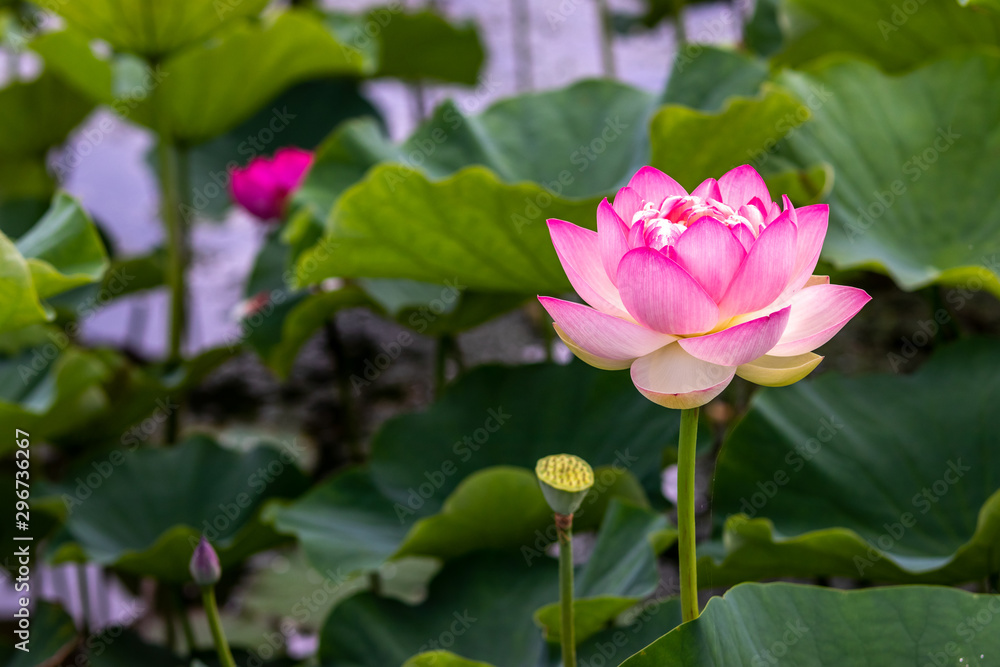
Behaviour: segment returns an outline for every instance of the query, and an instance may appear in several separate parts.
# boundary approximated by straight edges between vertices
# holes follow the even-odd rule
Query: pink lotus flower
[[[272,158],[260,157],[254,158],[245,168],[233,170],[230,186],[232,199],[249,212],[262,220],[271,220],[280,218],[289,195],[301,184],[313,160],[312,152],[293,147],[279,149]]]
[[[830,284],[827,276],[813,276],[828,224],[828,205],[814,205],[795,209],[784,195],[782,207],[772,201],[764,181],[752,167],[744,165],[700,185],[690,194],[670,177],[651,167],[643,167],[609,204],[606,198],[597,208],[597,233],[561,220],[549,219],[549,229],[558,257],[574,289],[591,307],[550,297],[538,297],[555,322],[556,333],[581,360],[602,369],[630,369],[633,382],[644,396],[663,406],[682,410],[703,405],[719,394],[736,375],[764,386],[783,386],[801,380],[823,360],[811,351],[830,340],[871,298],[861,289]]]

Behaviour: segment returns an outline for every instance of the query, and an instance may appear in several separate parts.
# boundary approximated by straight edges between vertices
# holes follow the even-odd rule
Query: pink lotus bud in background
[[[709,403],[737,376],[764,386],[784,386],[805,377],[823,359],[811,351],[828,341],[871,299],[862,289],[830,284],[827,276],[813,276],[828,225],[828,205],[813,205],[795,209],[785,195],[781,206],[773,202],[762,177],[747,164],[701,184],[690,194],[672,178],[651,167],[643,167],[609,204],[606,198],[597,208],[597,232],[557,219],[547,221],[556,252],[571,284],[588,306],[549,297],[538,297],[554,320],[557,333],[578,358],[601,369],[630,369],[634,385],[648,399],[670,408],[688,409]]]
[[[195,583],[201,587],[214,586],[219,580],[221,576],[221,568],[218,556],[207,539],[203,536],[194,551],[189,566],[190,572]]]
[[[280,218],[289,196],[302,182],[313,160],[313,154],[309,151],[292,147],[279,149],[272,158],[262,157],[255,158],[244,168],[233,169],[230,187],[233,200],[256,217],[266,221]]]

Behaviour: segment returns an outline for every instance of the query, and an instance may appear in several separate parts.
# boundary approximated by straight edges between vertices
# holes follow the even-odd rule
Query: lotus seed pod
[[[195,549],[190,562],[189,569],[195,583],[202,587],[215,585],[221,577],[221,568],[218,556],[208,540],[203,536]]]
[[[540,459],[536,466],[536,474],[539,480],[540,487],[548,503],[555,513],[561,515],[570,515],[577,511],[594,482],[594,475],[591,466],[581,458],[566,454],[557,454]]]

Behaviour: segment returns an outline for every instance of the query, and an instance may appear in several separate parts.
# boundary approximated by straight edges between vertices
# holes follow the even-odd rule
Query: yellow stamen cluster
[[[592,468],[587,462],[576,456],[565,454],[559,454],[546,457],[538,461],[536,468],[536,474],[539,479],[554,488],[569,492],[580,492],[588,489],[594,484],[594,476]]]

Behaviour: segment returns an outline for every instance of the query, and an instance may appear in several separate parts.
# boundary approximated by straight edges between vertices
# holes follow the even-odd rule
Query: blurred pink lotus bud
[[[218,556],[207,539],[203,536],[194,551],[188,567],[195,583],[201,587],[214,586],[219,580],[221,576],[221,568]]]
[[[828,205],[813,205],[795,209],[784,195],[782,207],[773,201],[761,176],[746,164],[730,171],[717,180],[709,178],[690,194],[672,178],[651,167],[643,167],[615,197],[612,205],[605,199],[597,208],[597,232],[555,218],[547,221],[556,252],[571,284],[588,306],[549,297],[538,297],[554,320],[557,333],[578,358],[601,369],[630,369],[634,385],[650,400],[670,408],[685,409],[707,404],[737,376],[764,386],[784,386],[805,377],[823,359],[811,351],[828,341],[871,299],[862,289],[830,284],[827,276],[813,276],[828,225]]]
[[[279,149],[272,158],[262,157],[255,158],[244,168],[233,169],[230,187],[232,199],[249,212],[260,219],[268,221],[280,218],[289,195],[300,185],[313,161],[313,154],[309,151],[291,147]]]

